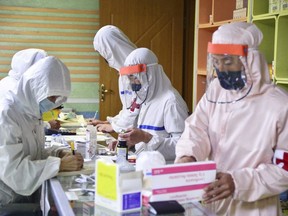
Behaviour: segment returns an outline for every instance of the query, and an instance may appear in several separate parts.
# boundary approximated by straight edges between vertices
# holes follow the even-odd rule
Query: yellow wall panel
[[[12,56],[19,50],[30,48],[37,48],[44,49],[50,55],[54,55],[61,59],[67,66],[73,74],[95,74],[95,77],[91,80],[96,81],[99,77],[99,57],[94,50],[93,45],[93,39],[96,32],[99,28],[99,15],[98,10],[71,10],[47,8],[18,7],[0,6],[0,68],[1,78],[9,71]],[[83,78],[83,82],[87,82],[87,78]],[[77,82],[81,80],[81,78],[77,78]]]

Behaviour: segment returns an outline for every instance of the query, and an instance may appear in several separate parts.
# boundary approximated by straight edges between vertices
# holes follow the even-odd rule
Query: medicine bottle
[[[118,141],[116,150],[117,154],[117,157],[122,157],[126,159],[127,161],[128,159],[128,150],[127,141],[123,139],[120,137],[118,137]]]

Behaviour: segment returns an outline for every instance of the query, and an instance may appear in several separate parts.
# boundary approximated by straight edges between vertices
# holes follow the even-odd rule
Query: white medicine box
[[[95,204],[117,212],[128,212],[140,210],[142,206],[142,171],[134,172],[120,173],[119,165],[112,162],[106,161],[102,159],[98,159],[96,162],[95,177]]]

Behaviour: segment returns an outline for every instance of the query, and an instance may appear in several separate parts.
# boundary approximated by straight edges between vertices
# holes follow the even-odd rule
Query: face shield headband
[[[121,77],[123,75],[127,75],[132,77],[134,75],[132,74],[137,74],[142,72],[146,72],[146,65],[144,64],[140,64],[136,65],[124,67],[121,68],[120,73]],[[132,91],[136,92],[140,90],[141,88],[141,83],[133,82],[131,84]]]
[[[228,44],[215,44],[209,43],[208,46],[207,71],[207,76],[206,97],[209,102],[216,103],[232,103],[238,101],[242,99],[248,95],[252,87],[252,80],[248,72],[247,59],[248,45]]]
[[[131,109],[133,107],[138,107],[146,101],[149,90],[149,84],[147,72],[147,66],[149,66],[150,65],[143,64],[139,64],[137,65],[122,67],[120,70],[120,74],[123,85],[126,89],[126,90],[134,92],[134,97],[132,97],[132,101],[126,101],[126,107],[127,109]]]

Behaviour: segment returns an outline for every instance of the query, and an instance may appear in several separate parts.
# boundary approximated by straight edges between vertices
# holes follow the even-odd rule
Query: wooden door
[[[184,6],[184,0],[100,0],[100,27],[109,24],[117,26],[139,47],[146,47],[152,50],[157,55],[159,62],[163,67],[165,72],[170,79],[174,87],[182,94],[183,90],[182,82],[183,76],[183,36]],[[118,75],[116,70],[110,68],[104,60],[100,57],[100,87],[103,83],[105,90],[112,90],[112,94],[109,93],[105,94],[105,99],[102,103],[100,100],[100,119],[104,120],[108,116],[113,116],[119,113],[122,106],[119,98],[118,85]]]

